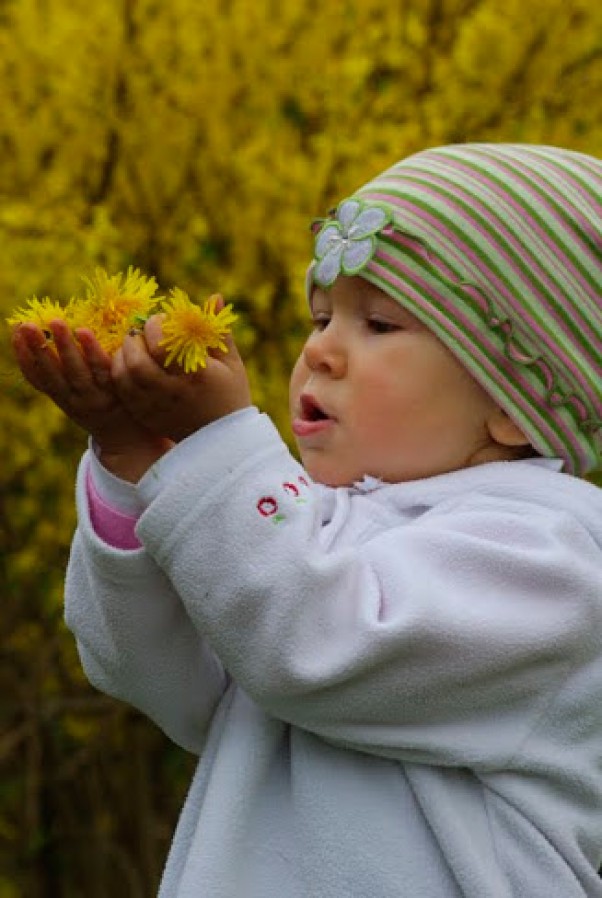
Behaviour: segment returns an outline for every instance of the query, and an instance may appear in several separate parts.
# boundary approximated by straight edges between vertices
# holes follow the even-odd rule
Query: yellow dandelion
[[[141,274],[139,270],[130,266],[125,274],[108,275],[102,268],[97,268],[93,278],[83,278],[87,288],[86,298],[79,300],[73,300],[70,304],[70,313],[73,327],[88,327],[94,332],[101,346],[109,353],[113,353],[121,344],[129,329],[141,320],[146,320],[154,307],[162,298],[155,295],[158,288],[155,279]]]
[[[91,315],[88,301],[84,299],[76,297],[72,297],[67,304],[65,311],[69,324],[73,330],[80,328],[91,328]]]
[[[217,313],[216,308],[219,296],[215,295],[206,300],[202,307],[192,302],[187,294],[178,287],[172,289],[170,298],[164,301],[162,310],[165,314],[162,324],[163,338],[160,344],[167,349],[166,366],[175,361],[188,374],[206,366],[209,349],[219,349],[225,352],[227,347],[222,338],[230,333],[231,326],[237,317],[232,311],[231,305],[227,305]]]
[[[40,299],[34,296],[21,308],[16,310],[11,316],[6,319],[7,323],[11,328],[27,322],[31,322],[35,324],[48,335],[49,329],[49,323],[56,319],[68,320],[68,315],[67,311],[63,306],[47,297]]]

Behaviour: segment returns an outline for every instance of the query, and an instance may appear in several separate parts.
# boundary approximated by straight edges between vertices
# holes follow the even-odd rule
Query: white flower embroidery
[[[340,204],[337,210],[335,219],[327,222],[316,236],[315,247],[316,264],[313,273],[314,282],[323,287],[332,285],[340,273],[351,275],[358,273],[372,257],[376,249],[376,235],[391,219],[390,212],[379,206],[370,206],[358,199],[347,199]]]

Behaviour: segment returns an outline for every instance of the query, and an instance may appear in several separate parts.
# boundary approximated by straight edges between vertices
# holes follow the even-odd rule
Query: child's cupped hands
[[[99,448],[102,463],[119,476],[134,482],[173,445],[208,423],[251,404],[250,389],[245,368],[232,338],[224,335],[222,345],[226,350],[210,349],[200,370],[187,373],[177,364],[165,366],[167,355],[162,343],[162,315],[155,315],[148,320],[143,330],[127,335],[120,348],[112,355],[102,348],[94,332],[84,327],[74,330],[61,318],[49,321],[47,334],[34,322],[26,321],[15,326],[12,333],[12,344],[18,364],[25,378],[35,389],[49,397],[67,416],[91,435]],[[216,306],[224,307],[221,296]]]
[[[251,394],[245,367],[231,335],[223,338],[228,350],[211,349],[208,354],[205,367],[187,374],[176,363],[165,367],[166,352],[162,345],[161,314],[151,317],[146,323],[143,332],[128,335],[112,359],[112,379],[118,396],[135,421],[153,433],[167,436],[175,442],[179,442],[200,428],[232,412],[251,406]]]
[[[156,441],[156,437],[133,418],[120,399],[113,383],[111,358],[100,346],[93,333],[85,328],[78,329],[75,337],[64,321],[58,319],[49,323],[48,337],[34,322],[26,322],[13,329],[12,345],[19,366],[24,377],[35,389],[49,397],[67,416],[91,435],[102,449],[108,452],[119,452],[143,444]]]

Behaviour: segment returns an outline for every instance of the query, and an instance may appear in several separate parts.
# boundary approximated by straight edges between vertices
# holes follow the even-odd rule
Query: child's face
[[[303,349],[291,376],[290,399],[292,422],[303,465],[314,480],[332,486],[349,485],[368,474],[392,483],[426,477],[495,459],[499,448],[489,435],[488,418],[497,410],[494,402],[431,331],[393,299],[361,277],[340,276],[328,292],[315,287],[311,302],[314,328]]]

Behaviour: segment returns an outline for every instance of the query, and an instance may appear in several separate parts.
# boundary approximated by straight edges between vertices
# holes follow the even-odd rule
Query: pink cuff
[[[103,541],[115,548],[127,550],[140,548],[141,544],[135,533],[135,528],[139,516],[126,514],[119,511],[104,501],[98,492],[94,484],[89,469],[86,479],[87,492],[91,522],[95,532]]]

